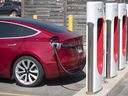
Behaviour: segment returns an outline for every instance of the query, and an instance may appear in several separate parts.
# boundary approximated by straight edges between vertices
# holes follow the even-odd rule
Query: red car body
[[[25,55],[34,57],[35,58],[39,61],[44,71],[46,79],[47,78],[53,78],[57,77],[62,76],[66,73],[65,72],[59,65],[56,58],[53,48],[52,44],[50,42],[50,38],[57,36],[59,37],[59,41],[56,41],[57,44],[58,42],[62,45],[67,43],[69,43],[76,47],[74,48],[62,48],[60,45],[60,48],[57,48],[57,51],[62,64],[65,68],[67,70],[71,72],[74,72],[79,71],[84,67],[85,63],[85,57],[83,49],[82,37],[72,32],[66,31],[65,29],[65,32],[54,32],[54,29],[52,32],[52,28],[55,29],[60,27],[53,26],[52,27],[49,31],[50,26],[48,29],[47,26],[47,22],[46,24],[40,21],[36,21],[31,19],[17,18],[0,18],[0,26],[1,28],[1,24],[6,25],[3,29],[0,29],[0,72],[0,76],[3,77],[9,78],[11,77],[14,63],[18,58]],[[12,36],[4,36],[1,30],[7,30],[6,27],[11,30],[15,28],[12,28],[10,27],[14,25],[15,26],[16,25],[25,27],[29,29],[29,28],[36,31],[37,33],[29,35],[24,36],[15,36],[15,34],[12,34]],[[18,33],[18,29],[14,29],[17,30]]]

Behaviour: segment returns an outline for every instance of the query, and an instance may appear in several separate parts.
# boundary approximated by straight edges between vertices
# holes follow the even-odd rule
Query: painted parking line
[[[9,93],[0,92],[0,95],[11,96],[33,96],[33,95],[21,94]]]

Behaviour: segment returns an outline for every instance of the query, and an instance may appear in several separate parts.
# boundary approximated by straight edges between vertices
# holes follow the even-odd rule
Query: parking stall
[[[103,91],[105,87],[106,81],[113,80],[118,77],[119,73],[124,71],[126,66],[126,58],[127,50],[126,46],[127,36],[127,14],[126,9],[127,7],[125,3],[117,2],[90,1],[82,0],[81,1],[75,0],[39,0],[35,1],[31,0],[24,0],[21,2],[21,0],[14,0],[22,3],[22,17],[36,19],[35,22],[39,20],[40,21],[44,20],[45,22],[49,22],[58,26],[68,28],[70,31],[69,35],[76,33],[83,36],[83,42],[82,46],[84,46],[84,50],[86,55],[86,61],[83,62],[86,64],[82,72],[78,72],[75,74],[70,74],[64,67],[71,68],[75,63],[81,64],[78,62],[72,63],[70,66],[65,63],[64,58],[65,58],[71,62],[73,59],[73,57],[77,59],[77,62],[80,58],[79,57],[81,53],[82,48],[77,47],[81,39],[78,41],[74,41],[74,42],[70,40],[65,43],[60,41],[63,39],[68,38],[68,35],[64,38],[66,35],[54,36],[49,39],[52,46],[50,51],[54,57],[55,55],[59,68],[55,70],[52,74],[58,69],[62,69],[59,74],[63,75],[63,71],[67,73],[65,76],[53,79],[47,79],[41,84],[37,87],[31,88],[17,86],[13,80],[8,81],[7,79],[1,79],[0,86],[0,95],[7,95],[12,96],[10,95],[21,96],[61,96],[73,96],[82,89],[84,96],[93,95],[99,93]],[[71,56],[67,58],[61,55],[63,53],[56,53],[60,51],[64,51],[64,47],[66,51],[64,52]],[[51,62],[47,64],[52,69]],[[61,63],[61,59],[65,64],[65,67]],[[0,0],[1,3],[6,1],[4,0]],[[50,56],[47,60],[52,60]],[[72,52],[68,53],[69,50],[72,50]],[[45,55],[44,58],[48,58]],[[48,66],[46,70],[49,70]],[[72,54],[74,52],[77,54]],[[12,19],[11,23],[14,20]],[[79,38],[73,39],[75,40]],[[46,25],[41,25],[44,26]]]

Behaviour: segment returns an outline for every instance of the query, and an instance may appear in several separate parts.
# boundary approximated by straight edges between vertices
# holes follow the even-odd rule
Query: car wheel
[[[38,86],[43,80],[44,76],[44,72],[40,63],[34,58],[30,56],[23,56],[19,58],[19,60],[18,58],[14,64],[13,70],[13,74],[16,81],[18,85],[27,87],[31,87]]]
[[[18,15],[18,13],[16,11],[12,11],[10,15],[10,17],[17,17]]]

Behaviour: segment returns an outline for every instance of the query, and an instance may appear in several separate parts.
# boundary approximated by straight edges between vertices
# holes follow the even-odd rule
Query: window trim
[[[0,36],[0,39],[16,39],[23,38],[32,37],[37,35],[42,32],[39,30],[26,25],[21,24],[9,21],[0,21],[0,23],[3,22],[1,23],[6,23],[20,26],[31,29],[32,30],[36,31],[36,33],[32,35],[26,36],[14,37],[5,37],[1,38]]]

